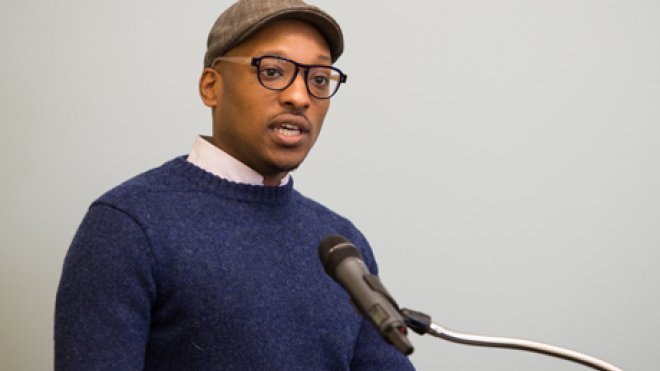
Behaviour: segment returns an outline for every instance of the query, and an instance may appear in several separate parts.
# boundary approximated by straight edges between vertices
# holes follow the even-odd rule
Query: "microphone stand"
[[[449,330],[436,324],[431,321],[431,317],[423,313],[404,308],[399,311],[404,318],[406,325],[415,332],[421,335],[427,334],[454,342],[467,345],[502,348],[515,349],[529,351],[543,354],[571,361],[585,365],[601,371],[622,371],[622,370],[608,363],[596,358],[570,350],[537,342],[518,339],[499,337],[483,336],[471,334],[467,334]]]

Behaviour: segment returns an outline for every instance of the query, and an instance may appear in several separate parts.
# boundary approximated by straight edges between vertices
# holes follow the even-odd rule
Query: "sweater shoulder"
[[[305,196],[296,190],[295,193],[296,197],[294,199],[298,206],[313,213],[313,214],[324,222],[357,229],[350,220],[324,205],[310,198]]]
[[[131,178],[114,187],[95,200],[93,204],[106,204],[120,207],[122,204],[129,203],[133,200],[138,200],[143,199],[147,194],[161,193],[190,190],[191,183],[180,176],[177,171],[178,163],[183,160],[183,157],[179,157],[170,160],[157,167],[150,169]]]
[[[367,265],[372,273],[377,274],[378,270],[375,258],[369,242],[365,236],[352,221],[318,202],[301,194],[297,190],[295,199],[299,207],[307,210],[315,216],[320,225],[331,226],[334,234],[339,234],[353,243],[360,251]]]

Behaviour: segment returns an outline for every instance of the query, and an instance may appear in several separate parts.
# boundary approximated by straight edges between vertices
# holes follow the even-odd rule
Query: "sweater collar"
[[[272,186],[256,185],[240,183],[224,179],[193,164],[186,159],[186,156],[180,156],[171,161],[170,164],[177,173],[199,186],[201,190],[214,193],[221,197],[249,202],[276,204],[282,204],[288,202],[291,198],[294,191],[292,177],[285,185],[279,186]]]

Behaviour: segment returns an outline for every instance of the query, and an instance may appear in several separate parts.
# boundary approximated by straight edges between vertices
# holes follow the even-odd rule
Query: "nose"
[[[311,100],[305,80],[306,73],[301,68],[298,72],[292,83],[287,88],[280,92],[280,103],[293,109],[298,110],[305,110],[310,107]]]

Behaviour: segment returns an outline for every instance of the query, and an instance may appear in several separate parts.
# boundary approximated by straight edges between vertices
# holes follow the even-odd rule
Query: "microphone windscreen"
[[[322,239],[319,246],[319,257],[324,267],[327,274],[336,279],[335,271],[337,266],[345,259],[349,257],[354,257],[363,260],[362,256],[357,248],[352,243],[342,236],[338,235],[329,235]]]

